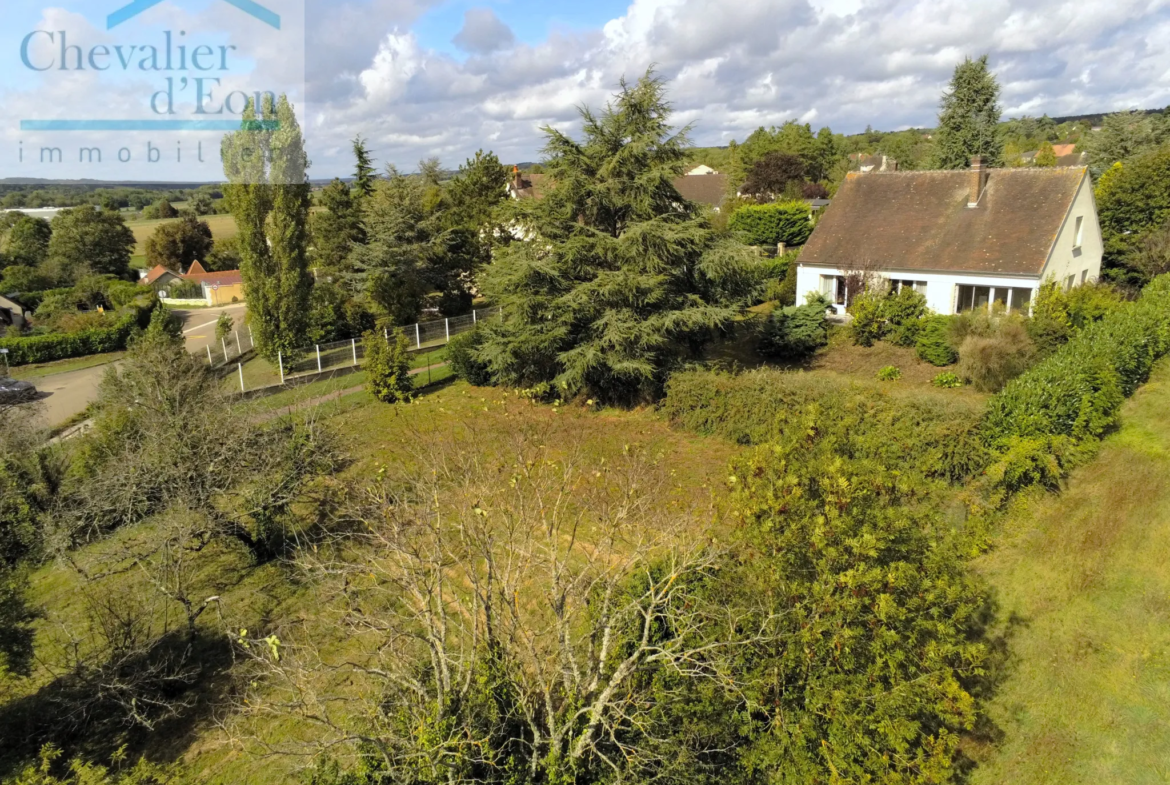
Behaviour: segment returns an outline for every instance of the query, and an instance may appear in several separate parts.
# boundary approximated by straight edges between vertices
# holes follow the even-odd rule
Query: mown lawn
[[[37,364],[32,364],[11,368],[10,376],[15,379],[31,381],[53,375],[71,372],[115,362],[124,356],[126,352],[112,352]],[[0,365],[0,373],[4,369]]]
[[[137,266],[135,262],[145,267],[145,242],[161,224],[179,219],[158,219],[156,220],[142,220],[128,221],[127,226],[133,231],[137,244],[133,252],[132,266]],[[229,238],[235,236],[238,232],[234,217],[229,215],[200,216],[200,220],[207,222],[212,232],[213,238],[217,240]]]
[[[1170,361],[1162,361],[1152,380],[1125,405],[1122,428],[1107,440],[1096,460],[1073,474],[1064,493],[1025,500],[1013,510],[999,545],[978,565],[997,590],[1005,619],[1009,619],[1009,673],[991,706],[991,716],[1003,738],[998,748],[976,751],[983,760],[972,781],[978,785],[1029,784],[1165,783],[1170,780],[1170,415]]]

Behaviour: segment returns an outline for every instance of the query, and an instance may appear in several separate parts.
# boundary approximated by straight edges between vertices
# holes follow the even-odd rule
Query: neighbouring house
[[[1095,279],[1100,275],[1103,246],[1091,181],[1085,167],[989,169],[977,157],[969,170],[849,173],[798,258],[797,293],[820,292],[841,310],[849,300],[849,279],[880,276],[897,289],[909,286],[923,294],[931,310],[946,315],[999,304],[1014,312],[1029,312],[1040,283],[1052,279],[1067,289]]]
[[[718,171],[704,164],[701,164],[686,172],[686,176],[698,176],[718,174]]]
[[[26,321],[25,312],[22,306],[17,302],[6,297],[0,296],[0,328],[5,328],[10,326],[23,327]]]
[[[165,291],[167,287],[186,281],[199,284],[202,291],[202,297],[212,306],[245,301],[245,293],[241,274],[239,270],[225,271],[208,273],[197,260],[191,266],[185,274],[177,273],[160,265],[153,268],[140,279],[139,284],[152,286],[159,291]]]
[[[697,174],[692,173],[676,178],[673,182],[674,186],[683,197],[690,201],[709,206],[718,212],[728,192],[728,179],[727,175],[716,173]]]
[[[223,305],[245,301],[245,292],[241,271],[237,270],[214,272],[206,272],[199,262],[195,262],[184,277],[185,280],[196,282],[201,285],[205,297],[211,306]]]
[[[853,170],[865,173],[876,171],[884,172],[887,171],[897,171],[898,165],[896,160],[887,156],[880,154],[867,155],[862,153],[854,153],[849,156]]]
[[[509,197],[513,199],[542,198],[549,182],[544,174],[538,173],[524,173],[517,167],[513,167],[512,179],[508,183],[507,188]]]
[[[182,280],[182,274],[171,270],[161,265],[157,265],[148,271],[143,271],[139,280],[140,285],[152,286],[157,289],[161,289],[173,284]]]

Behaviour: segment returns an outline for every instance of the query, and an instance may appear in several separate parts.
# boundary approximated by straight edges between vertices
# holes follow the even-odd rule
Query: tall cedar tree
[[[310,189],[306,174],[308,164],[301,133],[293,108],[284,95],[275,106],[268,99],[258,115],[253,101],[246,109],[242,129],[226,136],[222,147],[225,175],[230,183],[224,188],[225,198],[239,228],[242,274],[249,304],[248,317],[259,353],[273,361],[279,352],[287,356],[305,344],[312,283],[306,255]]]
[[[364,230],[368,241],[354,246],[347,263],[350,271],[346,279],[355,293],[368,297],[384,317],[396,324],[407,324],[417,320],[427,290],[427,270],[431,266],[435,234],[434,219],[424,207],[426,186],[420,178],[407,178],[389,166],[387,179],[377,183],[370,197],[363,200]]]
[[[375,179],[374,160],[365,140],[359,134],[352,142],[354,155],[356,160],[354,180],[354,186],[361,196],[369,196],[373,193]]]
[[[346,261],[354,245],[366,241],[359,204],[349,186],[339,179],[335,179],[320,193],[319,204],[323,209],[312,215],[313,263],[326,271],[343,273],[347,271]]]
[[[936,139],[936,167],[942,169],[962,169],[967,167],[974,156],[982,156],[986,165],[1001,166],[1003,161],[1003,143],[998,133],[998,126],[1001,116],[999,101],[1000,87],[988,68],[988,57],[985,55],[976,60],[967,59],[955,69],[948,91],[943,95]]]
[[[482,278],[483,293],[503,307],[504,321],[491,323],[476,356],[487,365],[496,383],[541,388],[549,395],[589,394],[605,400],[630,401],[656,396],[670,368],[686,357],[692,357],[735,318],[759,283],[751,252],[728,237],[718,235],[693,205],[679,195],[672,182],[684,169],[687,158],[687,128],[676,133],[668,123],[670,111],[662,80],[648,73],[632,87],[623,80],[615,102],[598,115],[582,108],[585,140],[578,142],[547,126],[546,170],[555,185],[544,199],[524,204],[516,220],[526,240],[505,246]]]

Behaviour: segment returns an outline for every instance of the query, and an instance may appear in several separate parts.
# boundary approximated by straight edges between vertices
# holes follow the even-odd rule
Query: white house
[[[911,286],[924,295],[931,310],[946,315],[1000,303],[1011,311],[1027,312],[1040,284],[1052,278],[1067,289],[1095,279],[1100,275],[1103,246],[1091,181],[1085,167],[987,169],[977,157],[969,170],[849,173],[798,259],[797,291],[801,298],[808,292],[822,292],[841,310],[848,299],[847,278],[858,273],[884,276],[896,288]]]
[[[718,172],[712,168],[704,164],[701,164],[686,172],[686,175],[691,176],[701,176],[705,175],[718,174]]]

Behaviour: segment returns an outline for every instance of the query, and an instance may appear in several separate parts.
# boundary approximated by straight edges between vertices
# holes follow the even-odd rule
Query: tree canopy
[[[973,156],[983,156],[985,165],[998,166],[1003,163],[1003,146],[998,127],[1001,115],[999,100],[1000,86],[988,66],[988,55],[973,60],[969,58],[956,67],[948,89],[943,95],[936,137],[936,167],[943,169],[965,169]]]
[[[186,213],[181,220],[161,224],[147,240],[145,249],[148,265],[153,266],[160,265],[177,272],[184,272],[196,261],[205,262],[213,247],[214,243],[211,230],[207,222],[201,221],[192,213]]]
[[[115,275],[121,277],[128,275],[130,258],[136,243],[133,233],[126,225],[120,213],[85,206],[62,210],[51,221],[52,235],[48,247],[48,264],[58,281],[73,282],[90,273]]]
[[[477,354],[497,383],[540,388],[552,396],[587,394],[609,400],[631,400],[655,395],[669,367],[696,352],[735,318],[758,283],[750,252],[730,238],[719,235],[673,185],[687,161],[687,129],[672,129],[662,80],[649,73],[632,86],[623,81],[615,100],[600,113],[581,109],[585,137],[579,141],[548,127],[545,168],[555,185],[543,199],[527,203],[515,220],[526,240],[504,246],[482,278],[482,291],[503,308],[505,320],[491,325]]]

